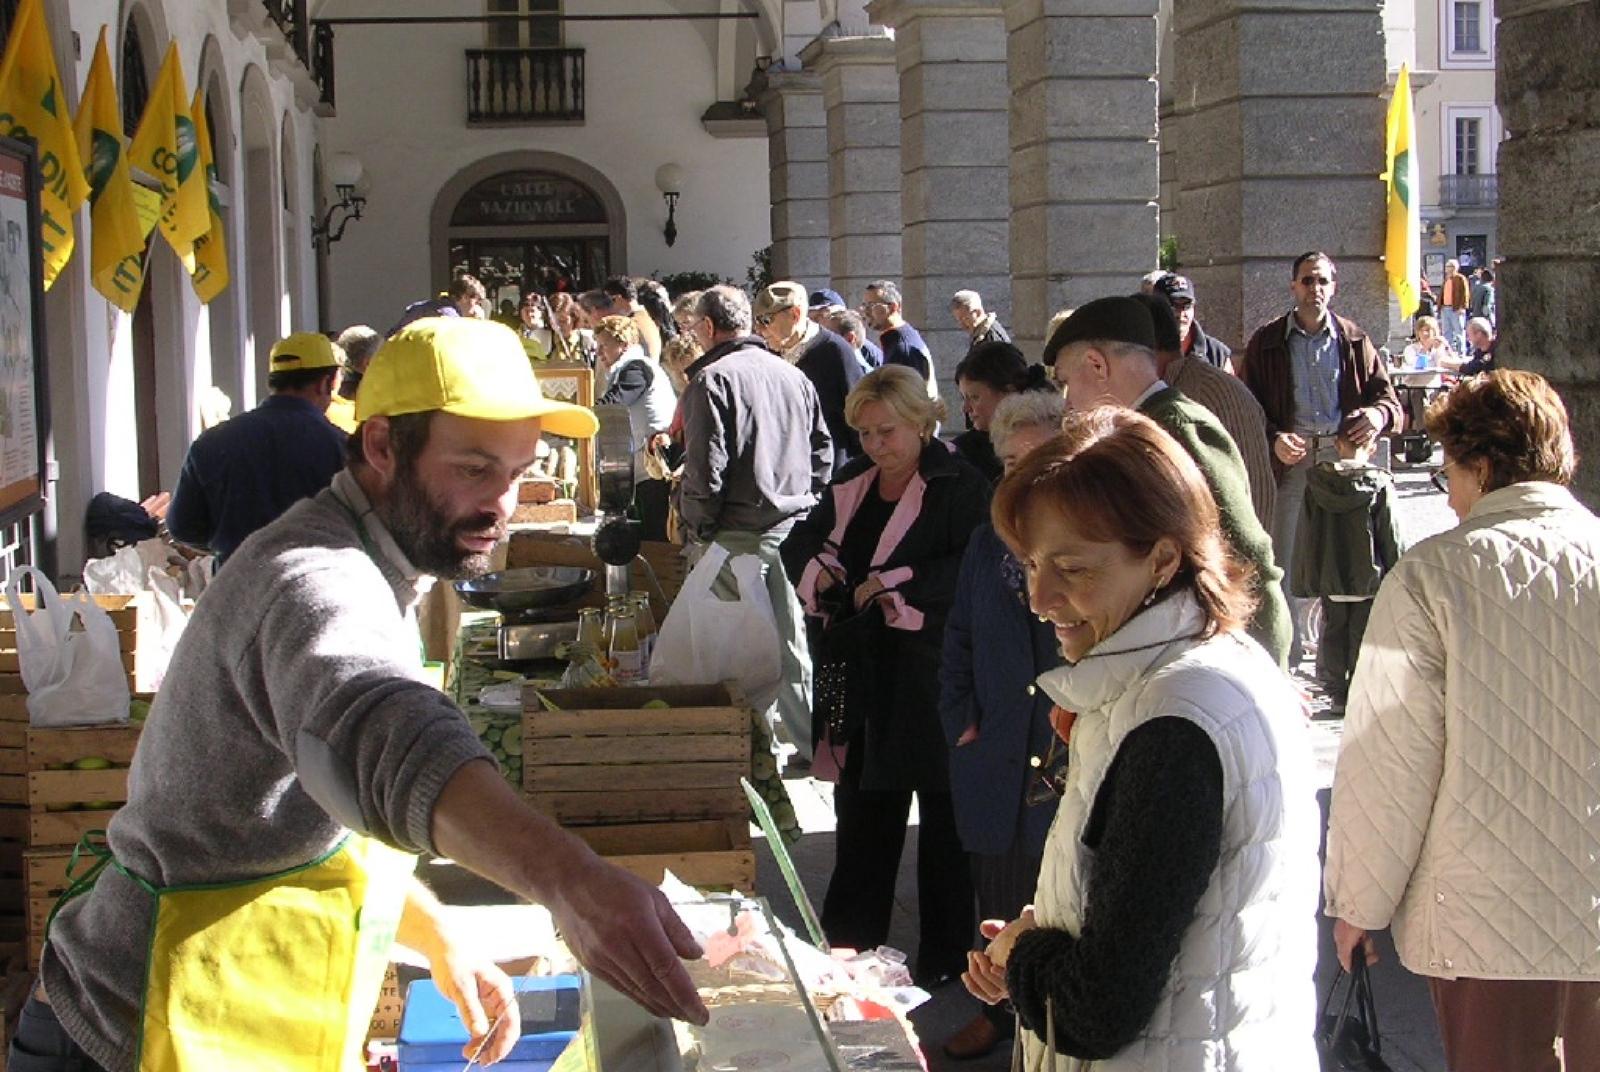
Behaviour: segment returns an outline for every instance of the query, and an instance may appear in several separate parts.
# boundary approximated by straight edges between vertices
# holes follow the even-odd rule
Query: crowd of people
[[[1203,330],[1194,282],[1169,271],[1056,316],[1034,361],[972,290],[953,294],[948,311],[970,345],[936,360],[890,279],[869,282],[854,309],[836,291],[780,280],[750,294],[729,284],[671,297],[654,282],[617,278],[578,296],[528,294],[509,325],[531,360],[553,355],[595,366],[599,401],[627,407],[639,461],[638,513],[647,537],[759,556],[782,647],[783,687],[769,715],[796,768],[834,782],[835,859],[820,922],[833,944],[868,949],[887,940],[910,806],[917,801],[919,935],[912,966],[922,986],[962,979],[986,1010],[943,1044],[955,1058],[987,1054],[1019,1026],[1028,1069],[1312,1068],[1319,880],[1345,967],[1374,954],[1369,932],[1393,925],[1404,965],[1429,979],[1453,1072],[1546,1068],[1557,1045],[1571,1069],[1600,1062],[1600,924],[1593,914],[1593,812],[1600,804],[1600,737],[1585,729],[1588,666],[1600,652],[1600,525],[1568,492],[1575,462],[1563,403],[1538,375],[1495,370],[1492,273],[1473,286],[1448,264],[1438,318],[1422,315],[1401,363],[1461,376],[1425,413],[1425,432],[1444,449],[1437,479],[1462,525],[1410,548],[1398,519],[1385,439],[1406,429],[1389,354],[1357,323],[1336,313],[1337,263],[1311,251],[1289,265],[1286,311],[1232,347]],[[293,335],[274,348],[268,402],[196,440],[171,507],[177,537],[230,556],[271,511],[237,507],[239,496],[282,510],[342,471],[344,437],[304,429],[344,396],[357,438],[380,335],[354,328],[339,340]],[[1323,606],[1314,676],[1345,720],[1323,872],[1303,694],[1288,672],[1304,661],[1308,600]],[[488,311],[483,284],[463,275],[441,297],[406,308],[396,333]],[[296,463],[272,486],[239,483],[237,458],[273,452]],[[938,370],[951,367],[965,427],[953,428]]]

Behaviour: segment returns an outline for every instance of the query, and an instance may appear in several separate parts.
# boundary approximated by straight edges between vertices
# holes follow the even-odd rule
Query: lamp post
[[[330,204],[320,220],[314,216],[312,220],[312,238],[314,245],[320,244],[324,253],[343,236],[344,231],[350,220],[360,220],[367,199],[355,191],[362,178],[364,170],[359,158],[347,153],[337,153],[332,156],[329,163],[329,177],[333,185],[337,200]]]
[[[660,165],[655,174],[655,183],[662,194],[668,209],[667,219],[663,233],[667,247],[672,247],[675,243],[678,231],[675,221],[675,207],[682,190],[684,176],[682,168],[674,162]]]

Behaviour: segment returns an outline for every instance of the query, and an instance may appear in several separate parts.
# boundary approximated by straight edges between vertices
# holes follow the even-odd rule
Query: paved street
[[[1397,1072],[1446,1072],[1425,982],[1399,966],[1386,933],[1379,938],[1383,958],[1373,977],[1386,1059]],[[820,906],[832,865],[833,829],[830,788],[810,778],[789,783],[806,834],[792,852],[810,898]],[[1009,1067],[1009,1051],[1005,1046],[985,1060],[954,1062],[941,1053],[937,1045],[971,1018],[978,1006],[956,983],[943,988],[912,1017],[925,1046],[931,1072],[996,1072]],[[1455,520],[1442,496],[1429,485],[1427,466],[1395,471],[1407,538],[1413,542],[1453,526]],[[1308,661],[1297,676],[1313,697],[1314,717],[1309,726],[1318,763],[1318,795],[1325,814],[1342,723],[1326,716],[1326,703],[1316,691]],[[913,830],[902,858],[896,912],[889,943],[902,950],[914,949],[917,926],[915,884],[916,844]],[[799,927],[798,917],[769,851],[760,846],[758,885],[787,923]],[[1334,963],[1330,921],[1322,920],[1317,988],[1320,996],[1332,980]]]

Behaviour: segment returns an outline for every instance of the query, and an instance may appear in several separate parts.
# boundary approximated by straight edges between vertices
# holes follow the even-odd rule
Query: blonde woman
[[[631,317],[609,316],[601,319],[595,330],[595,341],[599,356],[598,370],[604,378],[605,388],[597,403],[624,406],[628,409],[634,444],[639,457],[639,473],[645,473],[644,458],[654,437],[667,431],[672,422],[677,402],[677,395],[666,372],[641,348],[638,328]],[[666,541],[668,483],[661,479],[642,479],[635,488],[635,499],[644,527],[644,540]]]
[[[794,529],[781,547],[784,566],[806,610],[818,680],[813,773],[836,782],[836,861],[822,913],[823,928],[833,944],[870,949],[887,939],[897,870],[913,793],[920,808],[918,879],[921,933],[913,977],[932,984],[961,972],[973,931],[973,893],[950,798],[948,749],[938,716],[940,664],[945,626],[968,538],[987,518],[989,481],[933,434],[945,407],[927,395],[924,378],[905,366],[887,366],[864,376],[846,398],[846,419],[860,435],[863,453],[838,473],[817,506]]]

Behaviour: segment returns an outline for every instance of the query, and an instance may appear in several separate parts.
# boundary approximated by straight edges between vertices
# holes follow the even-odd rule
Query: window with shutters
[[[501,18],[487,25],[487,47],[492,48],[521,49],[536,48],[561,48],[564,40],[561,21],[556,19],[525,17],[541,13],[561,13],[561,0],[487,0],[487,14],[525,16],[520,18]]]
[[[1440,54],[1441,66],[1447,68],[1492,68],[1494,44],[1494,12],[1492,0],[1440,0],[1439,10],[1440,28]]]

